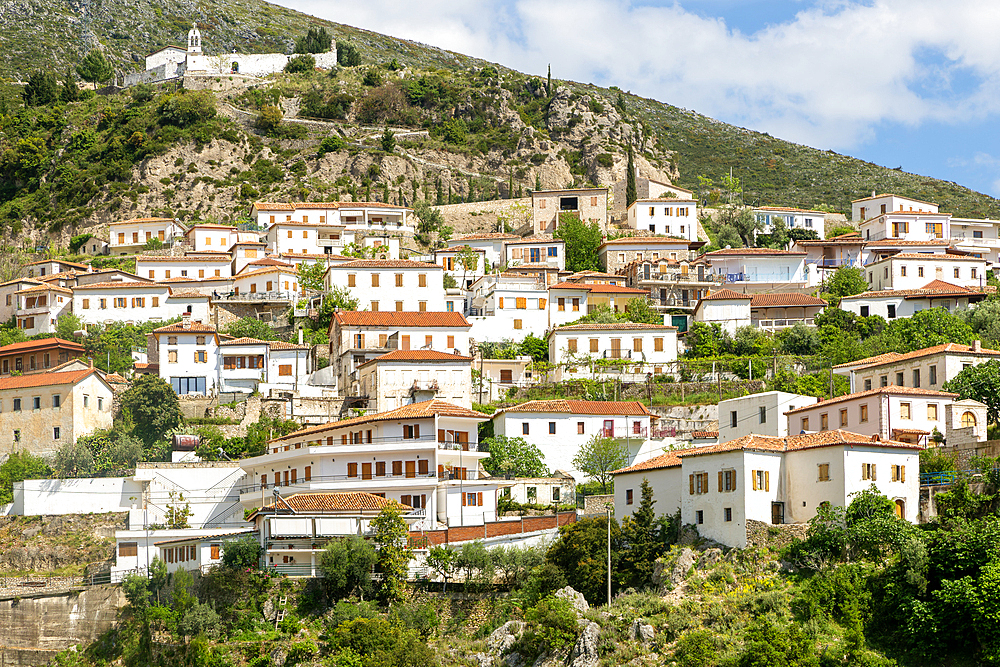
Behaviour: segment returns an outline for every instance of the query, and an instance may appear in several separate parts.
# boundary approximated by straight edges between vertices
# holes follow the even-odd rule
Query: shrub
[[[337,40],[337,57],[338,65],[349,67],[355,67],[361,65],[361,56],[357,49],[349,42]]]
[[[709,667],[715,664],[719,653],[718,641],[712,632],[704,629],[689,632],[682,636],[678,642],[674,651],[674,658],[679,667]]]
[[[182,91],[165,96],[157,109],[161,122],[179,127],[185,127],[214,118],[217,112],[216,97],[209,91]]]
[[[320,144],[318,151],[317,156],[321,157],[327,153],[341,151],[346,144],[344,140],[338,135],[330,135],[332,136],[325,137]]]
[[[287,73],[294,74],[306,73],[313,71],[316,65],[315,57],[307,53],[291,57],[283,70]]]
[[[565,650],[572,646],[576,639],[578,628],[576,612],[569,601],[561,598],[547,597],[534,606],[524,611],[527,628],[522,638],[523,645],[528,654],[535,656],[547,651],[554,652]]]
[[[255,126],[266,134],[272,134],[278,129],[281,124],[283,116],[282,110],[277,105],[267,105],[262,108],[255,121]]]
[[[245,536],[238,539],[228,540],[223,543],[222,563],[225,567],[236,568],[248,568],[255,569],[260,566],[261,546],[253,536]]]
[[[364,75],[362,81],[363,85],[373,87],[381,86],[383,83],[383,77],[380,71],[376,68],[372,67],[367,70]]]

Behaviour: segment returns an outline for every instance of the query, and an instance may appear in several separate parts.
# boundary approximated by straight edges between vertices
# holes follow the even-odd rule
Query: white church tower
[[[202,54],[201,41],[201,34],[197,27],[196,23],[192,23],[192,28],[188,34],[188,46],[187,50],[188,54]]]

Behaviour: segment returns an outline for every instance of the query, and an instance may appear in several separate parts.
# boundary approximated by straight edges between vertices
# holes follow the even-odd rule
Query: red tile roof
[[[436,264],[409,260],[391,260],[359,259],[331,265],[331,269],[362,268],[417,269],[431,269],[444,270],[441,266]]]
[[[893,385],[880,387],[865,391],[857,392],[810,404],[806,406],[787,411],[784,415],[795,414],[814,409],[821,409],[827,406],[853,400],[882,395],[903,396],[919,396],[936,397],[944,399],[953,399],[958,398],[958,394],[933,390]]]
[[[767,248],[727,248],[707,253],[702,257],[740,256],[747,255],[770,256],[804,256],[807,254],[803,252],[790,251]]]
[[[153,217],[151,218],[139,218],[121,221],[111,222],[108,225],[120,225],[133,223],[150,222],[170,222],[178,224],[180,226],[173,218],[161,218]]]
[[[253,345],[268,345],[269,341],[266,341],[249,337],[243,337],[239,338],[224,340],[218,345],[223,346],[230,346]]]
[[[623,322],[615,323],[587,323],[563,326],[554,328],[550,333],[550,337],[554,332],[593,331],[631,331],[646,330],[669,331],[676,331],[677,327],[666,325],[660,325],[643,323]]]
[[[518,239],[522,238],[513,234],[494,232],[496,233],[478,233],[460,236],[453,239],[452,240],[456,242],[478,240],[489,240]]]
[[[799,434],[782,437],[765,436],[752,434],[733,440],[715,445],[678,451],[678,456],[682,458],[743,450],[748,451],[783,452],[798,451],[815,448],[834,446],[866,446],[909,449],[924,449],[922,445],[881,439],[876,435],[870,436],[857,434],[839,429],[807,434]]]
[[[555,400],[541,400],[529,401],[513,407],[500,409],[497,414],[509,412],[514,413],[563,413],[616,416],[651,416],[645,405],[637,401],[589,401],[557,399]]]
[[[360,365],[359,367],[382,362],[412,362],[416,363],[425,362],[450,362],[471,361],[471,357],[429,350],[395,350],[395,351],[385,354],[370,360]]]
[[[882,259],[869,263],[873,264],[879,261],[898,259],[943,260],[986,262],[984,259],[965,255],[942,253],[933,254],[929,253],[909,253],[901,252],[893,255],[889,255]]]
[[[938,206],[938,204],[932,202],[928,202],[901,195],[897,195],[893,193],[885,193],[858,199],[852,201],[852,203],[861,202],[886,197],[896,197],[910,201],[926,204],[932,206]]]
[[[283,498],[279,501],[270,503],[255,511],[248,517],[248,521],[257,513],[272,513],[276,507],[278,512],[291,508],[298,512],[314,513],[312,512],[351,512],[380,511],[387,507],[395,507],[404,511],[413,509],[397,501],[370,493],[353,491],[351,492],[314,493],[296,493]]]
[[[100,378],[98,370],[92,367],[78,370],[58,372],[49,372],[20,376],[10,376],[0,378],[0,390],[32,388],[34,387],[76,384],[90,375],[95,374]]]
[[[284,341],[269,341],[268,344],[271,350],[306,350],[310,349],[308,345],[300,345]]]
[[[93,289],[152,288],[163,289],[164,285],[159,284],[164,281],[154,282],[150,281],[116,281],[112,282],[99,282],[79,285],[73,289],[77,291],[82,290]]]
[[[943,353],[1000,357],[1000,350],[982,348],[977,351],[973,350],[972,346],[955,343],[947,343],[907,353],[901,353],[891,352],[868,358],[835,366],[835,368],[850,367],[858,369],[874,367],[896,362],[916,359]]]
[[[206,325],[199,322],[192,321],[188,325],[183,322],[179,322],[164,326],[153,330],[153,333],[215,333],[216,329],[212,326]]]
[[[689,241],[683,238],[664,236],[636,236],[632,237],[623,237],[612,240],[604,241],[598,249],[613,245],[630,244],[653,245],[661,244],[670,245],[688,245]]]
[[[933,280],[922,288],[893,290],[870,291],[855,295],[845,297],[841,300],[853,300],[878,297],[893,297],[916,298],[939,296],[979,296],[984,298],[990,293],[995,292],[995,288],[988,286],[981,289],[973,289],[951,284],[940,280]]]
[[[719,438],[719,431],[692,431],[692,437],[698,439],[704,439]]]
[[[334,314],[334,321],[343,326],[394,327],[417,327],[421,328],[442,327],[471,328],[470,324],[461,313],[453,312],[409,312],[387,311],[370,312],[364,311],[339,311]]]
[[[635,465],[610,472],[614,475],[669,468],[682,466],[682,462],[679,456],[674,452],[669,452]]]
[[[798,293],[775,293],[771,294],[753,294],[751,301],[751,307],[788,307],[811,306],[826,306],[827,302],[822,299]]]
[[[339,429],[343,427],[382,421],[387,421],[430,418],[436,415],[452,417],[471,418],[482,420],[489,420],[488,415],[441,400],[436,399],[410,404],[390,411],[377,413],[305,428],[281,437],[275,438],[268,442],[277,442],[326,431]]]
[[[46,284],[29,287],[18,291],[15,294],[21,294],[39,292],[47,292],[51,291],[60,292],[66,294],[72,294],[73,290],[55,285]]]
[[[951,239],[943,239],[931,241],[923,241],[899,239],[883,239],[875,241],[870,241],[866,240],[866,245],[871,247],[888,246],[936,246],[945,247],[950,244]]]
[[[135,259],[137,263],[162,262],[168,263],[183,262],[224,261],[231,261],[231,256],[225,253],[211,252],[204,252],[194,256],[137,256]]]
[[[753,295],[741,293],[735,291],[727,288],[722,288],[711,292],[702,298],[701,301],[720,300],[752,300]]]
[[[293,265],[279,260],[272,257],[265,257],[267,258],[260,259],[247,263],[247,266],[276,266],[280,267],[293,268]]]
[[[63,339],[54,337],[52,338],[45,338],[15,343],[0,347],[0,355],[5,355],[13,353],[20,353],[54,347],[61,347],[80,352],[84,352],[84,345]]]
[[[791,212],[806,213],[812,213],[820,215],[825,215],[825,212],[821,211],[789,207],[760,206],[752,210],[759,211]]]

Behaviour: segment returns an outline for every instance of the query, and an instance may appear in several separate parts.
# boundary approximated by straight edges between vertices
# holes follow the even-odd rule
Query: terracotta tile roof
[[[981,258],[977,258],[962,254],[938,253],[934,254],[928,253],[910,253],[900,252],[869,263],[869,265],[874,264],[880,261],[900,259],[940,260],[986,262]]]
[[[894,352],[887,353],[873,357],[835,366],[835,368],[846,367],[853,367],[858,369],[875,367],[891,363],[916,359],[943,353],[968,355],[993,356],[1000,357],[1000,350],[982,348],[975,352],[971,346],[955,343],[947,343],[903,354]]]
[[[441,266],[436,264],[409,260],[389,260],[359,259],[348,261],[343,263],[332,265],[330,269],[367,268],[381,268],[402,269],[406,268],[417,269],[432,269],[443,270]]]
[[[692,437],[698,439],[704,439],[719,438],[719,431],[692,431]]]
[[[459,245],[453,246],[446,248],[433,250],[435,254],[441,253],[454,252],[458,252],[466,248],[468,248],[476,252],[480,252],[485,254],[486,249],[482,248],[472,248],[466,244],[467,245]]]
[[[239,273],[233,277],[233,280],[240,280],[249,277],[268,274],[281,273],[292,275],[298,274],[296,268],[289,266],[285,267],[272,266]]]
[[[411,208],[395,204],[376,202],[338,202],[338,207],[342,209],[361,208],[389,208],[405,210],[412,210]],[[293,204],[298,208],[308,208],[310,204]],[[323,208],[319,206],[314,206],[314,208]]]
[[[410,506],[402,504],[395,500],[365,492],[352,491],[351,492],[313,493],[299,493],[290,495],[277,502],[271,502],[253,513],[274,511],[276,505],[278,511],[287,510],[289,506],[298,512],[360,511],[380,511],[387,507],[395,507],[405,510],[411,510]]]
[[[561,282],[549,286],[548,290],[559,289],[566,289],[584,291],[589,291],[590,285],[584,283],[566,282]]]
[[[706,253],[703,257],[742,256],[747,255],[770,256],[803,256],[807,253],[801,252],[764,248],[726,248]]]
[[[271,350],[307,350],[311,348],[307,345],[301,345],[284,341],[267,341]]]
[[[900,246],[936,246],[945,247],[950,244],[951,239],[945,239],[930,241],[923,241],[899,239],[883,239],[876,241],[870,241],[866,240],[865,244],[872,247],[887,246],[891,247]]]
[[[932,296],[984,296],[995,291],[988,286],[981,290],[973,289],[951,284],[940,280],[935,280],[920,288],[910,289],[871,291],[846,297],[841,300],[853,300],[878,297],[914,297],[918,298]]]
[[[107,382],[112,383],[126,383],[128,379],[116,373],[110,373],[104,376],[104,378]]]
[[[624,237],[612,240],[605,240],[599,247],[599,249],[607,246],[624,244],[631,245],[655,245],[659,244],[668,245],[688,245],[689,241],[678,237],[660,236],[637,236],[633,237]]]
[[[549,236],[537,235],[531,235],[533,236],[524,237],[519,241],[513,241],[507,244],[508,245],[534,244],[545,243],[551,244],[552,243],[556,243],[565,244],[564,240]]]
[[[435,399],[407,405],[390,411],[367,415],[305,428],[281,437],[275,438],[268,442],[277,442],[326,431],[339,429],[348,426],[384,421],[430,418],[436,415],[452,417],[471,418],[482,420],[489,420],[488,415],[441,400]]]
[[[159,284],[159,282],[143,281],[116,281],[112,282],[102,282],[85,284],[79,285],[74,288],[75,291],[80,291],[92,289],[150,288],[163,289],[164,286]]]
[[[590,331],[629,331],[646,330],[669,331],[676,331],[677,327],[666,325],[660,325],[643,323],[625,322],[619,322],[615,323],[587,323],[563,326],[554,328],[549,334],[557,332]]]
[[[137,263],[162,262],[166,263],[179,262],[187,262],[222,261],[230,262],[232,260],[229,254],[217,252],[204,252],[194,256],[187,255],[183,256],[137,256],[135,259]]]
[[[820,215],[825,215],[825,212],[821,211],[804,209],[791,207],[783,207],[762,206],[752,209],[756,211],[792,212],[799,213],[812,213]]]
[[[197,282],[195,278],[183,276],[176,276],[176,277],[161,279],[163,280],[155,281],[158,283],[176,283]]]
[[[153,330],[153,333],[215,333],[216,329],[211,326],[203,324],[199,322],[192,321],[186,326],[183,321],[164,326]]]
[[[669,452],[635,465],[610,472],[613,475],[630,473],[651,470],[663,469],[682,466],[682,462],[675,452]]]
[[[43,349],[56,346],[82,352],[84,351],[84,345],[75,342],[53,337],[54,338],[45,338],[15,343],[0,347],[0,355],[23,352],[39,349]]]
[[[697,200],[693,199],[687,199],[673,198],[662,197],[658,198],[648,198],[636,199],[634,203],[655,202],[666,202],[689,203],[697,203]],[[676,188],[680,190],[685,190],[682,188]],[[675,187],[674,185],[669,187]],[[690,193],[691,191],[685,191]]]
[[[865,241],[861,238],[860,234],[846,234],[824,240],[814,239],[808,239],[796,240],[795,244],[803,246],[847,245],[864,245]]]
[[[194,544],[207,542],[220,541],[230,538],[242,536],[256,535],[256,531],[249,529],[247,530],[233,531],[197,536],[192,536],[159,541],[152,543],[156,546],[163,546],[173,544],[195,543]]]
[[[319,253],[295,253],[287,252],[285,253],[278,253],[278,257],[284,258],[286,257],[293,258],[316,259],[327,259],[349,261],[353,259],[342,255],[330,253],[331,254]]]
[[[0,282],[0,286],[4,286],[17,283],[25,283],[38,285],[39,284],[43,284],[42,281],[36,278],[18,278],[1,283]]]
[[[36,387],[75,384],[92,374],[96,374],[101,377],[94,367],[79,370],[58,372],[49,372],[20,376],[10,376],[0,378],[0,390],[32,388]]]
[[[76,267],[86,271],[89,267],[85,264],[61,260],[44,259],[46,260],[39,260],[25,264],[24,266],[32,266],[40,264],[54,263]]]
[[[451,240],[455,241],[490,240],[517,239],[522,238],[516,235],[496,232],[494,233],[478,233],[460,236]]]
[[[71,295],[73,293],[72,289],[62,287],[55,285],[44,284],[30,287],[17,291],[16,294],[22,294],[40,292],[46,292],[53,291]]]
[[[652,416],[645,405],[637,401],[589,401],[557,399],[555,400],[541,400],[529,401],[513,407],[502,409],[496,413],[561,413],[618,416]]]
[[[137,223],[154,222],[169,222],[177,224],[180,226],[173,218],[155,218],[139,218],[122,221],[110,222],[109,226]]]
[[[380,356],[363,363],[360,367],[382,362],[444,362],[471,361],[471,357],[429,350],[397,350]]]
[[[881,439],[876,435],[872,436],[861,435],[839,429],[830,431],[777,437],[757,435],[749,435],[733,440],[715,445],[678,451],[678,456],[682,458],[743,450],[748,451],[781,452],[799,451],[813,448],[850,445],[910,449],[924,449],[921,445]]]
[[[776,307],[807,306],[826,306],[827,302],[822,299],[798,293],[775,293],[771,294],[753,294],[751,301],[751,307]]]
[[[891,429],[894,434],[897,433],[905,435],[928,435],[931,433],[929,431],[918,429],[895,428]]]
[[[848,401],[881,395],[904,396],[917,396],[936,397],[944,399],[957,399],[958,394],[933,390],[893,385],[880,387],[865,391],[857,392],[825,400],[792,410],[786,411],[785,415],[801,413],[805,411],[824,408],[825,406],[838,404]]]
[[[468,328],[472,326],[461,313],[453,312],[408,312],[386,311],[371,312],[365,311],[339,311],[334,314],[334,321],[343,326],[400,327],[453,327]]]
[[[854,200],[852,200],[852,203],[861,202],[886,197],[896,197],[910,201],[926,204],[932,206],[938,206],[938,204],[915,199],[910,197],[899,195],[892,193],[885,193]]]
[[[701,301],[722,300],[753,300],[753,295],[736,292],[733,290],[726,288],[722,288],[711,292],[702,298]]]
[[[644,290],[602,283],[583,283],[584,287],[590,292],[595,294],[600,293],[635,294],[648,294],[649,290]]]
[[[279,260],[272,257],[268,257],[260,259],[248,263],[246,266],[276,266],[280,267],[293,268],[293,265]]]
[[[158,370],[160,364],[156,363],[134,362],[133,366],[135,370]]]
[[[220,346],[230,346],[253,345],[266,345],[270,342],[249,337],[242,337],[240,338],[224,340],[219,343]]]

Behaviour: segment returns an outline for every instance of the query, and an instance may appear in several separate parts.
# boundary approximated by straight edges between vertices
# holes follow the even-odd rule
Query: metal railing
[[[339,482],[364,483],[371,483],[375,484],[405,480],[442,480],[461,479],[456,471],[446,469],[440,476],[437,471],[405,473],[394,474],[390,472],[380,475],[373,472],[369,474],[360,471],[354,475],[314,475],[309,478],[276,485],[269,481],[263,484],[257,482],[238,486],[238,494],[267,492],[273,489],[293,491],[312,488],[326,484]],[[467,468],[464,480],[478,480],[478,471]]]
[[[603,428],[599,429],[599,434],[603,437],[621,439],[645,437],[648,435],[649,431],[647,427],[641,427],[637,429],[632,426],[620,426],[611,428]]]
[[[612,349],[610,350],[606,350],[601,353],[601,357],[605,359],[632,359],[632,350],[618,350]]]
[[[269,292],[242,292],[212,293],[213,300],[218,301],[236,301],[253,302],[282,301],[291,301],[300,298],[299,295],[292,294],[287,292],[280,292],[273,291]]]
[[[772,330],[788,328],[800,323],[810,326],[815,326],[815,318],[810,317],[806,318],[765,319],[757,320],[751,320],[752,327],[768,330]]]

